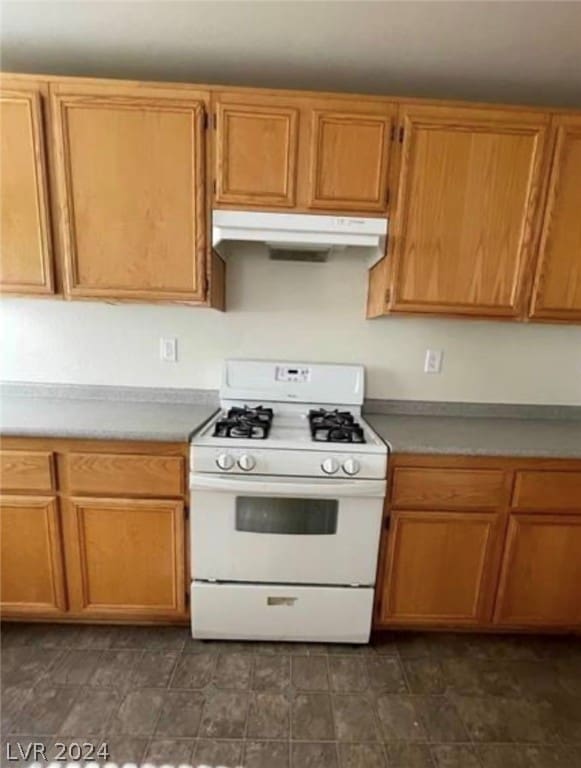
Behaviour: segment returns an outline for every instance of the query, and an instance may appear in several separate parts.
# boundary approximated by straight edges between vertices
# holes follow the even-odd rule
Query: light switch
[[[425,356],[424,371],[426,373],[440,373],[442,365],[443,351],[441,350],[436,350],[428,349]]]
[[[160,338],[160,359],[165,362],[177,362],[177,340],[174,336],[173,338]]]

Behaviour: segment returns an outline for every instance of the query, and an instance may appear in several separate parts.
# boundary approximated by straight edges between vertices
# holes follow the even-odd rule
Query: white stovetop
[[[325,407],[317,404],[302,405],[292,405],[267,402],[262,405],[273,408],[274,416],[268,437],[264,439],[225,438],[213,437],[214,425],[216,421],[226,416],[228,410],[233,404],[228,402],[213,419],[198,433],[194,437],[192,442],[197,446],[265,449],[318,450],[331,449],[335,452],[368,453],[385,450],[385,444],[361,416],[358,409],[346,407],[337,407],[341,411],[350,411],[364,431],[365,443],[327,443],[323,441],[314,441],[311,436],[308,415],[309,410]],[[239,407],[244,405],[253,406],[257,403],[235,403]]]

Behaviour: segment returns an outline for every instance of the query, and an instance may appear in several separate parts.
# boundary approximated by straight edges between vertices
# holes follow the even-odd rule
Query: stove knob
[[[238,466],[244,471],[250,471],[254,468],[256,464],[255,460],[253,456],[247,454],[243,454],[238,460]]]
[[[335,458],[329,457],[324,459],[321,465],[321,468],[326,474],[331,475],[336,473],[339,469],[339,463]]]
[[[227,453],[221,453],[216,459],[216,463],[219,468],[226,471],[231,469],[234,467],[235,461],[231,455]]]
[[[358,461],[352,458],[347,458],[344,462],[342,466],[343,471],[347,474],[353,476],[357,474],[360,470],[360,465]]]

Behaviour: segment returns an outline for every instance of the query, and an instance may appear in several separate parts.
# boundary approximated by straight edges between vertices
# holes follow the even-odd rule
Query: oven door
[[[371,585],[375,583],[376,567],[386,481],[336,479],[230,477],[193,474],[191,478],[192,497],[190,534],[192,578],[198,580],[336,585]]]

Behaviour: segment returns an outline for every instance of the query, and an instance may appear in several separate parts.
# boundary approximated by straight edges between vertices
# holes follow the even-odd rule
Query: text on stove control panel
[[[311,369],[308,367],[282,366],[276,366],[275,376],[276,381],[283,382],[301,383],[310,381],[311,375]]]

